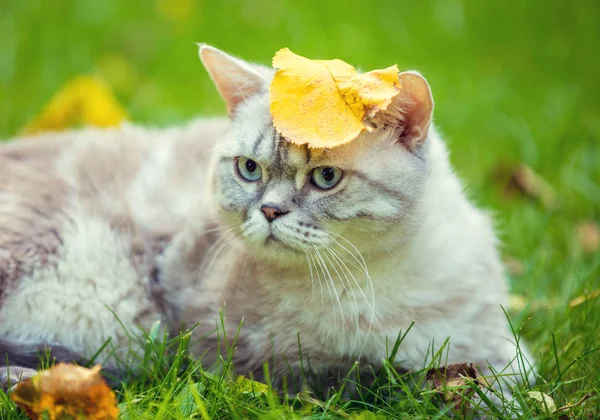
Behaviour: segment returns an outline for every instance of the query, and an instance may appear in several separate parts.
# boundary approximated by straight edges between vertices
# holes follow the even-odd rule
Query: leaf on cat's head
[[[20,382],[11,394],[12,400],[24,410],[30,418],[35,420],[44,418],[45,415],[53,419],[61,419],[84,418],[94,420],[112,420],[117,418],[119,411],[116,405],[115,393],[110,389],[100,374],[100,366],[89,369],[72,364],[60,363],[47,370],[41,372],[32,378]]]
[[[401,89],[399,73],[397,65],[381,70],[376,70],[359,75],[352,66],[340,60],[312,60],[295,54],[286,48],[278,51],[273,58],[273,66],[276,71],[270,86],[270,108],[275,128],[286,140],[299,145],[305,144],[314,148],[329,148],[349,142],[357,138],[362,131],[371,129],[371,122],[377,113],[387,108]]]

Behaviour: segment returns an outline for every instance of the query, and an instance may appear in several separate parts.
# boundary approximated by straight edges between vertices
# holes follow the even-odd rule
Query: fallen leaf
[[[599,225],[592,221],[587,221],[582,223],[577,226],[577,236],[578,242],[582,250],[587,253],[593,253],[597,251],[600,247],[600,230],[598,226]]]
[[[236,381],[236,385],[240,388],[238,388],[242,394],[251,394],[254,396],[264,395],[269,391],[268,385],[248,379],[242,376],[238,376]]]
[[[340,60],[311,60],[293,53],[289,49],[285,48],[278,51],[273,58],[273,66],[276,71],[270,87],[270,108],[275,128],[286,140],[299,145],[305,144],[314,148],[329,148],[354,140],[363,130],[370,130],[373,117],[380,111],[385,110],[400,91],[399,71],[395,65],[383,70],[376,70],[359,75],[352,66]]]
[[[474,364],[462,363],[464,364],[453,364],[439,368],[433,368],[428,371],[426,375],[426,379],[437,393],[441,396],[444,401],[453,403],[456,409],[465,409],[469,408],[469,403],[464,397],[470,397],[475,392],[471,385],[474,381],[479,386],[488,388],[490,384],[481,376]],[[462,391],[462,396],[458,391]]]
[[[69,82],[58,91],[39,115],[32,120],[24,129],[25,134],[33,134],[50,130],[60,130],[79,125],[88,125],[105,127],[117,125],[126,118],[126,112],[106,85],[100,80],[91,76],[81,76]]]
[[[600,296],[600,290],[596,290],[577,297],[569,301],[568,306],[572,308],[588,301],[589,300],[596,298]]]
[[[546,413],[551,414],[558,410],[553,398],[546,394],[538,391],[528,391],[528,396],[534,400],[540,403]]]
[[[493,181],[502,185],[504,189],[503,193],[505,197],[511,197],[518,194],[537,200],[546,208],[554,208],[556,205],[556,194],[551,185],[531,168],[524,164],[513,165],[507,164],[499,164],[492,169],[490,174]]]
[[[552,310],[556,309],[561,306],[561,302],[556,299],[546,299],[528,300],[525,296],[514,294],[509,295],[509,310],[517,312],[525,309],[526,307],[531,312],[535,312],[545,310]]]
[[[100,374],[101,367],[98,365],[90,369],[71,364],[60,363],[47,370],[41,372],[37,375],[18,384],[11,395],[11,399],[25,411],[31,419],[35,420],[44,418],[44,412],[51,419],[56,420],[78,418],[85,418],[91,420],[112,420],[117,418],[119,411],[116,405],[115,393],[109,388]]]

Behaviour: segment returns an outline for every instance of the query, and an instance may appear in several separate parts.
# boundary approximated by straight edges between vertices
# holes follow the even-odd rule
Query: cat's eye
[[[238,174],[245,180],[251,182],[256,182],[262,178],[262,170],[259,164],[253,160],[245,157],[238,157],[236,160],[236,166]]]
[[[312,171],[311,178],[311,183],[321,189],[327,190],[332,188],[338,184],[342,177],[343,172],[339,169],[334,167],[326,166],[316,168]]]

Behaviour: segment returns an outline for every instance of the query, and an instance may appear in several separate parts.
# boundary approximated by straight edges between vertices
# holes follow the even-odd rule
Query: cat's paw
[[[37,374],[37,370],[18,366],[2,366],[0,369],[0,387],[5,391],[11,391],[22,381],[26,379],[31,378]]]

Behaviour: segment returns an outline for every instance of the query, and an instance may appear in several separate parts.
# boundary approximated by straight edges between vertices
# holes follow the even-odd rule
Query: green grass
[[[0,137],[9,137],[32,118],[64,82],[80,74],[97,73],[109,82],[135,122],[159,125],[181,122],[198,115],[222,113],[223,107],[198,59],[194,41],[208,42],[249,59],[268,63],[276,49],[286,46],[307,57],[341,58],[364,69],[385,67],[395,62],[402,68],[418,68],[430,81],[436,102],[435,120],[450,145],[453,162],[475,201],[495,212],[504,245],[503,253],[523,263],[523,272],[511,278],[513,292],[525,299],[526,307],[510,314],[515,326],[530,345],[538,361],[540,378],[535,388],[552,396],[559,407],[591,396],[571,411],[575,418],[600,416],[600,297],[569,308],[569,300],[600,289],[600,252],[585,253],[578,244],[575,227],[584,220],[600,221],[600,24],[600,8],[596,2],[471,0],[377,1],[170,0],[79,1],[0,0]],[[391,398],[379,398],[388,384],[353,400],[334,395],[328,400],[284,401],[269,394],[254,396],[235,385],[204,373],[197,362],[176,376],[166,361],[150,366],[149,380],[130,381],[119,394],[125,418],[188,418],[190,413],[211,418],[280,418],[284,417],[343,418],[363,410],[389,417],[435,417],[434,396],[391,374],[405,391]],[[525,162],[550,183],[558,199],[551,209],[534,200],[518,196],[507,199],[489,173],[496,164]],[[2,418],[23,418],[1,393]],[[542,409],[527,397],[527,389],[516,392],[528,408]]]

